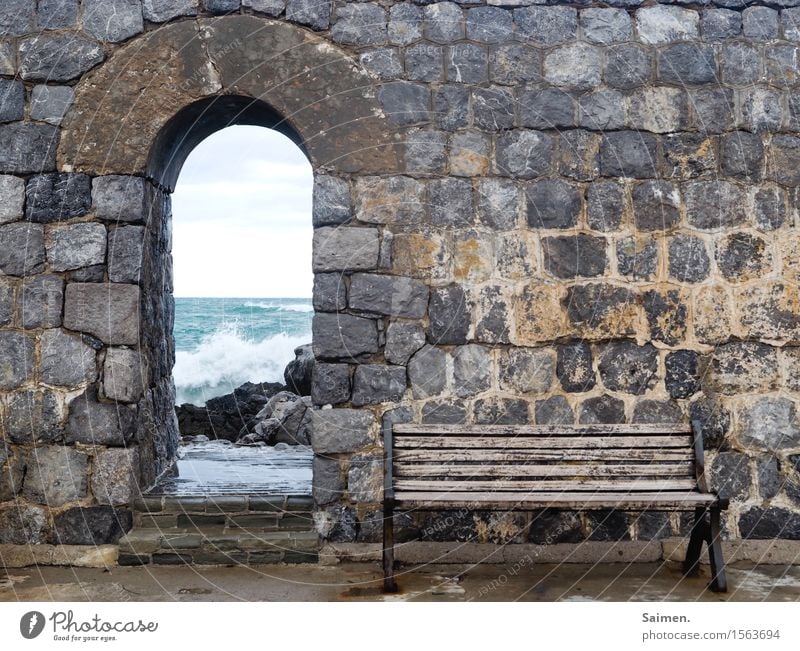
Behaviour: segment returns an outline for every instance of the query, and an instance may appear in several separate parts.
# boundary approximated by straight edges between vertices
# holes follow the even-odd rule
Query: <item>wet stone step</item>
[[[141,513],[155,514],[204,513],[235,513],[253,511],[262,512],[266,511],[284,513],[313,513],[313,500],[310,496],[262,495],[177,496],[167,495],[144,495],[134,500],[134,511]]]

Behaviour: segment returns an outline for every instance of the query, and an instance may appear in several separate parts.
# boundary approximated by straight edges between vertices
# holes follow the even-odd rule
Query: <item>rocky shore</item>
[[[294,349],[295,359],[288,364],[284,372],[284,382],[244,383],[231,393],[208,400],[204,407],[186,403],[175,407],[182,439],[186,442],[219,439],[227,440],[242,445],[275,445],[282,442],[291,445],[310,445],[309,430],[313,407],[310,396],[314,359],[310,343]]]

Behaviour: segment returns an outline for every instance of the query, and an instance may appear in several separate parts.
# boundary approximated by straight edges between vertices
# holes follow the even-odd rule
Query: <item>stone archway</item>
[[[103,343],[120,347],[119,354],[135,356],[128,364],[140,371],[142,388],[136,400],[129,399],[120,407],[136,421],[119,441],[135,451],[135,479],[144,489],[168,468],[178,441],[173,409],[174,393],[171,376],[174,360],[170,217],[170,196],[186,156],[202,139],[225,126],[243,124],[275,128],[297,143],[308,157],[315,173],[314,227],[338,227],[331,250],[374,243],[376,267],[379,232],[375,225],[341,226],[352,216],[348,188],[352,175],[396,173],[403,155],[373,91],[373,80],[347,54],[302,28],[243,15],[174,23],[131,42],[76,87],[74,106],[66,119],[57,154],[60,171],[91,176],[96,219],[107,222],[120,240],[134,240],[140,264],[135,273],[103,283],[72,283],[67,291],[65,325],[72,330],[95,333]],[[327,261],[314,271],[342,273],[352,262],[359,269],[369,269],[357,260]],[[115,398],[100,378],[98,392],[102,398]],[[86,402],[106,406],[87,393]],[[355,328],[367,320],[351,317]]]

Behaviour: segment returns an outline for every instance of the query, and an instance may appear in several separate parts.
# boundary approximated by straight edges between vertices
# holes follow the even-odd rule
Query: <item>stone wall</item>
[[[520,423],[702,421],[713,487],[733,499],[724,530],[730,538],[800,538],[800,312],[797,213],[800,160],[797,85],[800,1],[688,3],[592,2],[322,2],[312,0],[82,0],[7,0],[0,9],[0,411],[2,417],[0,542],[106,542],[127,525],[129,496],[168,467],[176,445],[170,373],[173,360],[169,212],[174,138],[191,127],[174,118],[211,97],[209,130],[225,123],[235,98],[255,98],[286,119],[277,123],[256,110],[242,120],[292,131],[314,165],[314,401],[321,406],[314,421],[314,488],[320,533],[331,541],[373,541],[380,533],[382,421]],[[405,538],[546,542],[658,537],[686,530],[683,519],[655,514],[477,514],[461,512],[402,518]]]

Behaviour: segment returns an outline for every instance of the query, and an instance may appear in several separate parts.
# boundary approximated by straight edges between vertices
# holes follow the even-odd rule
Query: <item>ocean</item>
[[[246,381],[259,382],[282,382],[285,365],[294,358],[293,348],[311,341],[312,301],[308,298],[175,298],[175,321],[176,363],[173,373],[177,393],[176,402],[203,405],[207,399],[228,393]]]

